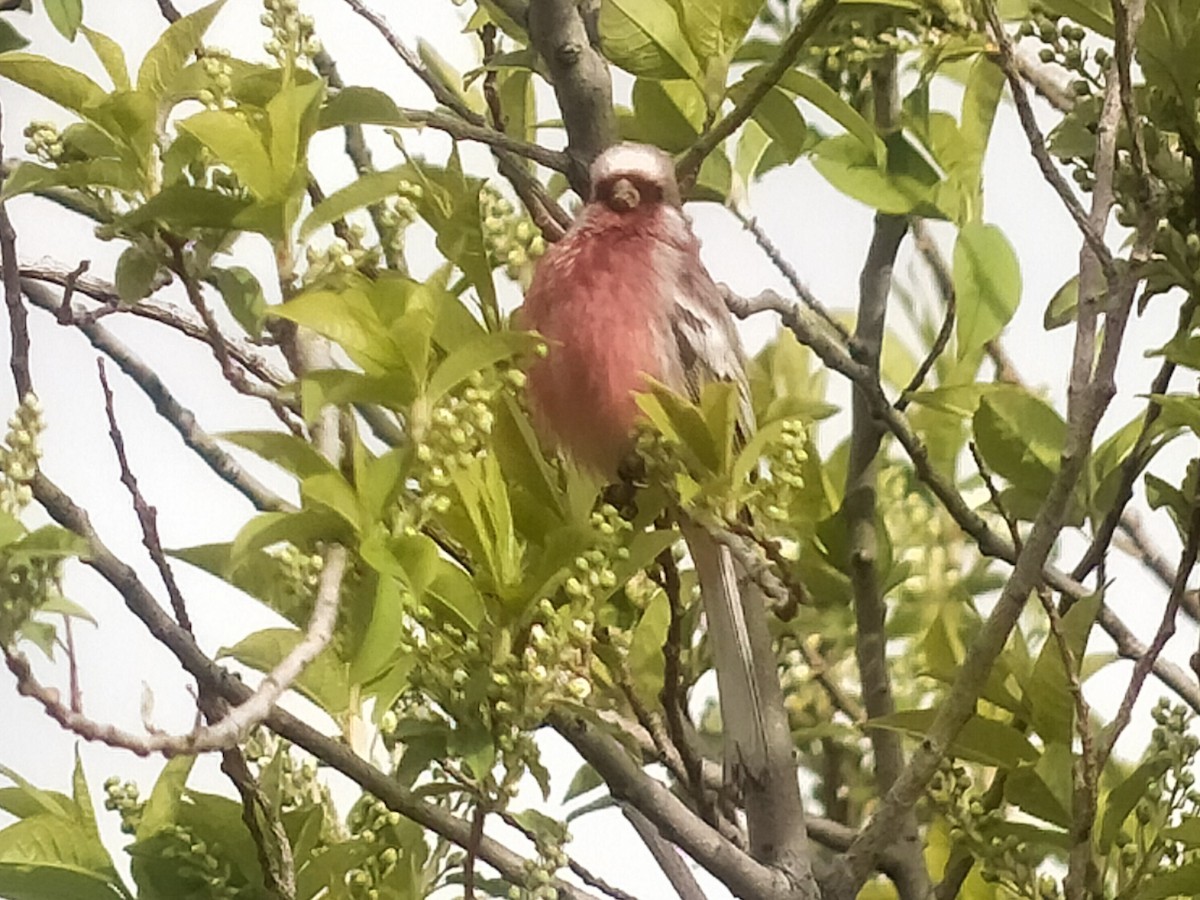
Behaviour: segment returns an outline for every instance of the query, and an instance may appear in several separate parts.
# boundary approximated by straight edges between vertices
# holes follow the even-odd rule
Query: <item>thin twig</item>
[[[548,241],[559,240],[571,223],[571,218],[547,192],[542,184],[520,164],[510,151],[493,146],[499,172],[509,181]],[[353,11],[371,23],[402,61],[430,90],[437,102],[447,107],[468,124],[482,128],[486,125],[482,117],[469,108],[458,94],[443,82],[423,64],[418,55],[409,48],[390,27],[384,18],[367,7],[359,0],[343,0]]]
[[[77,326],[94,347],[112,359],[139,387],[153,403],[157,412],[174,428],[184,442],[216,475],[236,489],[260,510],[289,510],[294,508],[247,472],[198,425],[194,414],[180,403],[149,365],[135,355],[102,326],[94,323],[80,322]],[[25,294],[34,305],[52,313],[57,309],[57,298],[43,283],[27,280],[21,283]]]
[[[187,633],[194,633],[184,599],[162,547],[157,528],[157,509],[147,502],[129,465],[125,448],[124,439],[116,418],[113,394],[109,384],[103,360],[97,359],[98,374],[105,401],[105,409],[110,431],[110,438],[116,454],[120,471],[120,479],[129,493],[141,528],[143,543],[156,567],[164,584],[177,622]]]
[[[21,298],[21,288],[16,246],[17,235],[8,215],[7,205],[0,200],[0,265],[2,269],[5,301],[10,324],[10,367],[18,400],[22,401],[33,393],[29,356],[30,344],[27,326],[27,312]],[[3,112],[0,108],[0,127],[3,127]],[[0,173],[0,188],[3,188],[4,174]],[[0,159],[3,159],[3,147],[0,143]]]
[[[1170,594],[1166,603],[1159,626],[1150,645],[1137,661],[1116,716],[1107,730],[1098,754],[1097,764],[1102,767],[1108,760],[1120,735],[1131,719],[1133,709],[1145,680],[1165,646],[1175,632],[1177,613],[1187,588],[1188,580],[1195,566],[1200,548],[1200,497],[1194,492],[1190,499],[1191,509],[1186,542],[1182,552]]]
[[[1013,44],[1000,18],[994,0],[982,0],[983,8],[998,48],[998,60],[1009,84],[1016,106],[1019,119],[1033,155],[1045,179],[1059,197],[1095,255],[1109,284],[1116,284],[1118,280],[1112,256],[1103,239],[1103,235],[1096,231],[1071,188],[1058,170],[1050,156],[1039,128],[1016,62]]]
[[[706,900],[706,896],[683,858],[673,846],[663,838],[654,825],[635,807],[625,802],[621,807],[623,813],[654,858],[680,900]]]
[[[760,248],[788,283],[799,299],[819,316],[849,345],[853,338],[843,324],[835,318],[800,278],[796,270],[770,238],[755,218],[749,216],[733,205],[728,205],[727,208],[742,225],[745,230],[749,231]]]
[[[697,139],[679,161],[676,168],[678,180],[681,186],[691,184],[706,157],[750,118],[762,100],[794,64],[804,47],[837,6],[838,0],[821,0],[808,10],[803,18],[781,44],[776,59],[762,71],[732,110],[701,135]]]

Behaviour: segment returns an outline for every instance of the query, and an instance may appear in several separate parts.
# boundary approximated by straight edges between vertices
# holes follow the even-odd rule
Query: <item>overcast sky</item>
[[[1077,267],[1078,235],[1060,203],[1038,174],[1008,102],[997,119],[985,171],[986,220],[1004,228],[1021,262],[1025,298],[1004,340],[1020,371],[1062,406],[1072,331],[1044,332],[1041,323],[1045,303]],[[36,309],[30,315],[34,380],[49,422],[44,461],[45,472],[85,506],[109,546],[138,567],[148,584],[157,585],[116,471],[96,376],[95,353],[81,336],[59,327]],[[68,592],[100,621],[100,627],[76,626],[86,713],[137,731],[143,683],[156,699],[154,721],[176,732],[189,728],[195,711],[178,666],[88,569],[72,565]],[[852,308],[873,212],[833,192],[805,161],[785,170],[776,170],[751,192],[750,209],[819,298],[836,309]],[[144,494],[157,506],[163,543],[173,548],[230,539],[253,510],[182,447],[175,432],[160,420],[139,390],[110,365],[118,414]],[[224,386],[207,347],[123,316],[103,320],[155,368],[208,432],[272,426],[274,419]],[[337,0],[304,3],[346,82],[387,89],[401,105],[429,107],[432,100],[377,34]],[[17,696],[6,670],[0,679],[0,761],[43,787],[68,790],[74,743],[33,704]],[[110,279],[120,245],[96,242],[87,223],[35,198],[20,198],[10,205],[22,261],[53,260],[71,267],[89,258],[92,273]],[[627,889],[645,896],[667,896],[665,882],[621,819],[606,812],[574,823],[571,853]],[[703,257],[715,277],[743,294],[786,285],[728,211],[709,203],[689,206],[703,243]],[[252,602],[235,599],[214,580],[180,564],[176,569],[202,646],[212,651],[276,620]],[[1177,303],[1161,297],[1133,323],[1117,380],[1121,394],[1100,428],[1108,434],[1141,411],[1139,400],[1159,363],[1142,355],[1172,333]],[[474,37],[460,33],[471,5],[400,0],[377,4],[405,40],[425,39],[462,70],[476,64]],[[84,0],[86,25],[118,38],[133,66],[164,28],[153,0]],[[1154,630],[1166,590],[1119,556],[1110,564],[1110,602],[1146,640]],[[258,2],[231,0],[209,33],[208,42],[249,59],[264,59]],[[70,115],[6,81],[1,88],[5,157],[23,153],[22,127],[33,118],[68,124]],[[105,776],[135,777],[147,793],[162,763],[91,744],[81,748],[98,807]],[[72,47],[46,23],[39,6],[35,17],[10,16],[38,51],[108,83],[82,37]],[[328,191],[354,174],[340,151],[341,133],[320,135],[313,157]],[[1101,714],[1111,717],[1130,671],[1125,663],[1112,665],[1088,684],[1087,695]],[[1196,453],[1192,437],[1183,437],[1153,468],[1170,479],[1181,478],[1183,461]],[[579,761],[550,741],[546,749],[559,797]],[[237,246],[239,261],[266,274],[271,256],[262,239],[246,238]],[[441,163],[449,145],[439,134],[411,135],[409,147]],[[247,467],[278,491],[294,494],[293,481],[244,454]],[[1169,557],[1178,558],[1178,539],[1164,514],[1148,518]],[[1183,664],[1195,645],[1195,631],[1185,623],[1166,654]],[[744,326],[748,344],[758,347],[777,325],[764,315]],[[117,864],[125,868],[114,814],[100,813]],[[225,781],[211,765],[198,768],[195,784],[226,793]],[[1149,729],[1142,714],[1121,746],[1136,753]],[[907,243],[896,274],[909,284],[920,278]],[[824,431],[823,444],[830,447],[848,428],[848,408]],[[939,105],[956,113],[961,92],[950,84],[934,95]],[[7,376],[0,380],[0,407],[6,419],[16,400]],[[399,159],[382,133],[373,143],[382,162]],[[490,169],[490,155],[475,148],[465,159],[482,171]],[[45,681],[66,682],[51,666],[37,665]],[[849,394],[835,375],[834,401],[844,404]],[[428,249],[417,254],[416,270],[434,265]],[[1142,712],[1161,688],[1150,680]],[[176,3],[186,13],[202,4],[190,0]],[[954,232],[937,228],[949,250]],[[1078,541],[1067,540],[1068,559],[1078,552]]]

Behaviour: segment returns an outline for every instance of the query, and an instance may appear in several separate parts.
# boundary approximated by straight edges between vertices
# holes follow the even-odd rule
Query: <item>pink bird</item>
[[[583,466],[611,478],[631,449],[639,413],[633,394],[647,389],[647,376],[695,399],[703,382],[726,379],[739,385],[743,430],[751,430],[753,419],[739,334],[719,290],[700,260],[698,241],[683,210],[671,158],[655,147],[623,142],[604,151],[591,166],[591,197],[564,238],[549,249],[536,269],[522,309],[521,326],[540,332],[547,340],[549,353],[529,370],[529,389],[535,424],[541,435]],[[726,770],[754,775],[766,764],[766,728],[762,695],[764,678],[778,684],[773,662],[756,672],[736,571],[730,551],[703,528],[681,516],[681,526],[698,572],[715,657],[727,745]]]

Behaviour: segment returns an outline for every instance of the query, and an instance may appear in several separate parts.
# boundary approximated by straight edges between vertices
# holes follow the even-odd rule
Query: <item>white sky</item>
[[[1061,409],[1072,331],[1044,332],[1040,323],[1046,302],[1077,267],[1078,235],[1058,200],[1038,175],[1010,104],[1004,104],[997,120],[985,170],[986,220],[1002,226],[1021,260],[1025,299],[1006,335],[1006,345],[1027,380],[1045,388]],[[44,312],[30,312],[35,386],[47,412],[44,469],[86,508],[108,544],[156,586],[125,491],[118,484],[91,347],[80,335],[62,330]],[[76,625],[86,713],[136,731],[143,682],[155,693],[157,725],[177,731],[189,728],[195,712],[179,668],[89,570],[73,566],[69,592],[100,620],[100,628]],[[853,308],[873,212],[839,195],[805,162],[772,173],[751,192],[751,210],[818,297],[836,309]],[[182,447],[175,432],[158,418],[140,391],[110,364],[109,371],[133,469],[147,498],[159,508],[159,529],[168,548],[230,539],[253,510]],[[142,354],[209,433],[273,425],[271,416],[225,388],[207,347],[141,322],[114,315],[103,322]],[[337,0],[304,2],[346,83],[385,87],[401,105],[429,107],[431,98],[374,31]],[[13,689],[12,678],[0,673],[0,760],[39,785],[68,791],[74,741]],[[54,260],[69,266],[90,258],[92,274],[110,278],[120,245],[98,243],[85,222],[35,198],[20,198],[10,206],[22,261]],[[669,896],[669,888],[620,815],[608,812],[574,822],[570,853],[618,885],[643,896]],[[735,219],[718,205],[692,204],[691,211],[713,276],[743,293],[786,286]],[[212,651],[276,620],[254,603],[235,599],[214,580],[181,564],[176,569],[202,646]],[[1133,320],[1118,377],[1119,396],[1101,427],[1106,435],[1136,414],[1158,360],[1143,358],[1143,350],[1160,345],[1173,330],[1176,303],[1158,297],[1144,317]],[[469,8],[424,0],[375,3],[410,45],[422,37],[462,70],[475,65],[474,37],[460,32]],[[85,0],[85,24],[120,40],[133,67],[164,27],[153,0]],[[1110,565],[1110,602],[1146,640],[1155,628],[1166,591],[1134,565],[1117,556]],[[263,58],[258,2],[230,0],[208,35],[208,42],[253,60]],[[5,156],[23,154],[22,127],[33,118],[66,124],[70,116],[6,81],[1,86]],[[38,51],[108,83],[82,37],[70,46],[46,22],[39,7],[35,17],[11,17]],[[83,759],[99,808],[103,778],[114,773],[136,779],[147,793],[162,763],[95,745],[84,745]],[[1114,712],[1131,666],[1119,662],[1088,683],[1088,698],[1105,717]],[[315,151],[327,190],[351,178],[338,133],[325,133]],[[546,753],[560,797],[578,763],[559,742],[547,740]],[[1195,454],[1194,438],[1184,436],[1152,467],[1170,480],[1182,476],[1183,461]],[[238,247],[241,262],[265,273],[271,261],[265,243],[247,238]],[[292,482],[268,466],[242,453],[246,466],[280,492],[293,492]],[[1196,642],[1195,629],[1184,623],[1166,655],[1184,665]],[[1152,532],[1175,559],[1179,542],[1164,514],[1149,516]],[[440,135],[422,135],[408,145],[441,162],[449,144]],[[99,812],[115,860],[125,868],[115,815]],[[774,331],[775,321],[762,317],[745,325],[748,343],[755,347]],[[227,792],[225,779],[210,764],[193,777],[205,789]],[[1121,746],[1135,754],[1149,731],[1142,714]],[[896,273],[910,283],[918,269],[906,243]],[[829,445],[849,428],[846,408],[822,435]],[[0,381],[0,410],[11,410],[15,401],[7,373]],[[957,113],[959,91],[949,85],[938,104]],[[396,158],[386,136],[373,143],[382,161]],[[488,153],[477,149],[466,155],[467,164],[488,167]],[[833,399],[845,407],[849,392],[835,376]],[[1151,679],[1141,708],[1143,713],[1161,688]],[[176,4],[186,13],[202,4],[190,0]],[[938,227],[948,250],[954,232]],[[1080,542],[1068,540],[1072,560]],[[1047,127],[1054,115],[1042,108]]]

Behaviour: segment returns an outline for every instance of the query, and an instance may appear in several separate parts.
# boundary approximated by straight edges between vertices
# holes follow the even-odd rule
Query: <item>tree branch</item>
[[[839,0],[819,0],[806,14],[780,46],[777,58],[762,71],[730,113],[718,121],[708,130],[701,134],[678,162],[676,168],[677,177],[681,187],[692,184],[705,158],[748,120],[763,99],[793,65],[807,42],[832,13]]]
[[[76,326],[95,348],[109,357],[137,384],[152,402],[157,412],[173,426],[184,442],[216,475],[236,489],[260,510],[288,510],[294,507],[276,495],[246,471],[197,424],[194,414],[180,403],[152,369],[101,325],[81,319]],[[23,291],[33,304],[53,314],[58,307],[57,299],[44,284],[26,279],[22,284]]]
[[[795,885],[780,871],[758,862],[700,819],[664,785],[641,770],[616,740],[600,732],[584,720],[555,712],[549,716],[549,724],[565,738],[604,779],[614,799],[629,803],[642,812],[664,837],[677,845],[724,883],[735,895],[743,897],[818,900],[815,885]]]
[[[621,808],[623,813],[645,845],[674,889],[680,900],[706,900],[706,896],[685,861],[674,847],[662,837],[657,828],[635,807],[628,803],[622,803]]]
[[[1071,188],[1058,170],[1048,153],[1020,74],[1012,42],[1000,19],[994,0],[982,0],[984,10],[998,48],[998,59],[1011,89],[1021,125],[1026,135],[1032,153],[1045,179],[1059,197],[1094,253],[1108,282],[1115,285],[1117,279],[1112,256],[1104,242],[1103,235],[1096,231]]]
[[[571,185],[581,197],[587,198],[589,194],[588,170],[593,160],[617,139],[617,124],[612,102],[612,90],[607,61],[591,41],[579,4],[570,0],[530,0],[527,21],[531,43],[546,63],[567,134],[570,166],[566,171]]]

